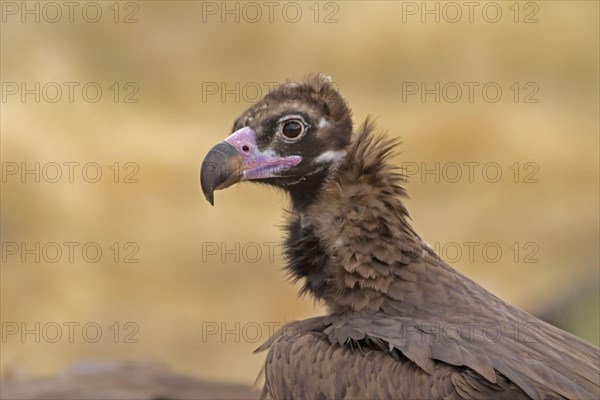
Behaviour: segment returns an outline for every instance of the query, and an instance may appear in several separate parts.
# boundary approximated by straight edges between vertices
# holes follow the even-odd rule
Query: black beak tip
[[[207,170],[206,165],[206,160],[202,166],[200,180],[202,190],[205,197],[208,202],[214,207],[214,182],[211,182],[211,179],[209,179],[211,175]]]
[[[224,141],[213,147],[207,154],[202,163],[200,174],[200,179],[201,187],[207,201],[214,207],[214,191],[227,187],[235,182],[239,181],[239,177],[236,172],[243,161],[240,155],[232,145]]]
[[[214,206],[214,193],[212,192],[210,193],[205,193],[206,200],[212,205],[210,206]]]

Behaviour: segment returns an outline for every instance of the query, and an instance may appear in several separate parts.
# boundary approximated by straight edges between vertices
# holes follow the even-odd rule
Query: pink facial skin
[[[250,127],[244,127],[233,133],[224,140],[234,147],[242,157],[244,161],[243,172],[243,180],[255,180],[278,176],[277,173],[288,168],[299,164],[302,160],[302,156],[291,156],[283,157],[277,156],[271,149],[261,152],[256,145],[256,134]]]

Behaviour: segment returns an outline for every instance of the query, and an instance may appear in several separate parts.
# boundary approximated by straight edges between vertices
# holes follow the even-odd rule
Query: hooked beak
[[[200,178],[202,190],[208,202],[214,206],[214,191],[226,188],[238,182],[263,179],[278,176],[278,173],[301,162],[303,157],[297,156],[290,156],[284,157],[278,156],[271,150],[260,151],[256,144],[256,134],[250,127],[244,127],[230,135],[226,140],[213,147],[207,154],[202,164]]]

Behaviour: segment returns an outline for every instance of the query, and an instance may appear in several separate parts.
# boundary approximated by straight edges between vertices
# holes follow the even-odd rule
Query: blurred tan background
[[[2,213],[1,319],[3,336],[0,360],[1,375],[55,373],[76,360],[99,359],[162,360],[181,372],[223,381],[253,383],[265,355],[250,353],[268,336],[269,326],[320,314],[325,310],[307,298],[297,298],[297,288],[286,282],[279,243],[285,195],[248,183],[217,193],[214,209],[205,201],[199,186],[199,166],[208,149],[228,134],[235,118],[274,82],[300,78],[311,70],[330,74],[353,109],[357,126],[369,113],[376,117],[380,128],[403,139],[402,153],[393,160],[399,165],[433,168],[439,162],[441,178],[414,173],[407,187],[411,197],[407,204],[418,232],[462,272],[507,301],[599,345],[599,96],[599,4],[591,1],[497,2],[502,17],[493,24],[495,9],[475,8],[471,23],[465,6],[459,19],[444,3],[428,2],[430,8],[439,7],[439,22],[421,10],[421,2],[298,2],[292,7],[278,1],[269,22],[268,6],[258,1],[262,16],[243,3],[227,2],[234,14],[223,13],[223,2],[143,1],[138,2],[98,2],[103,17],[93,24],[95,7],[82,14],[87,3],[77,3],[71,23],[66,7],[56,23],[54,11],[38,3],[40,21],[22,11],[20,2],[2,2],[1,53]],[[455,82],[464,89],[455,103],[451,84],[436,103],[435,95],[407,94],[407,90],[424,82],[429,89]],[[82,179],[82,165],[97,162],[103,175],[96,184]],[[99,262],[88,262],[80,252],[84,244],[93,242],[103,250]],[[472,183],[464,166],[462,178],[453,184],[454,171],[441,168],[477,162]],[[483,97],[481,88],[490,81],[503,90],[497,103]],[[497,183],[482,175],[481,166],[496,162],[503,174]],[[481,250],[490,242],[503,253],[494,263]],[[40,183],[30,173],[22,183],[21,168],[34,168],[40,164]],[[53,162],[62,166],[62,179],[52,184]],[[71,183],[64,162],[79,162]],[[34,89],[39,81],[39,103],[20,89]],[[477,82],[472,103],[463,82]],[[65,242],[79,243],[70,262]],[[72,103],[64,82],[76,82]],[[90,101],[95,86],[102,88],[102,99]],[[62,86],[62,97],[55,103],[55,88],[49,82]],[[54,263],[56,249],[47,243],[58,243],[63,253]],[[95,81],[86,99],[81,87]],[[472,258],[468,256],[469,242],[477,242]],[[35,243],[39,243],[40,262],[35,262]],[[22,338],[23,328],[33,331]]]

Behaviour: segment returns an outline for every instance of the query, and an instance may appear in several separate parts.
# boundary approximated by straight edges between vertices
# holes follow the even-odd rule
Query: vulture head
[[[295,209],[300,209],[308,205],[317,195],[320,187],[330,172],[345,155],[352,136],[351,113],[346,103],[336,90],[330,78],[320,74],[309,76],[304,82],[287,82],[274,89],[260,101],[249,108],[235,121],[231,134],[223,141],[212,148],[203,161],[201,172],[201,186],[207,200],[214,205],[214,191],[225,188],[242,181],[262,182],[288,191]]]

